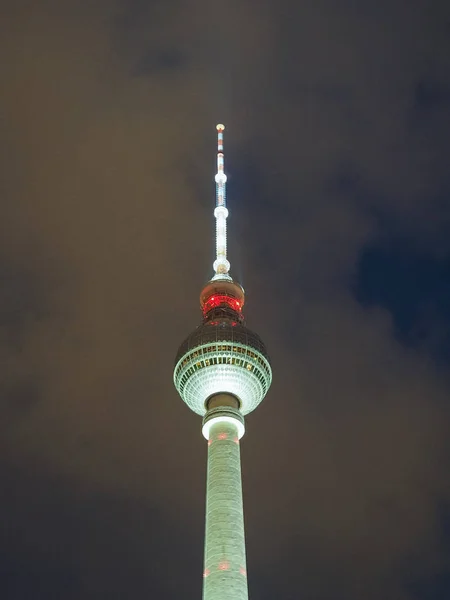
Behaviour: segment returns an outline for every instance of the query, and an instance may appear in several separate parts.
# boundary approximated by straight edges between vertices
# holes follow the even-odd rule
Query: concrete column
[[[203,432],[208,441],[208,455],[205,544],[203,600],[248,600],[243,509],[239,439],[244,433],[243,419],[238,410],[230,407],[216,408],[209,410],[204,420]]]

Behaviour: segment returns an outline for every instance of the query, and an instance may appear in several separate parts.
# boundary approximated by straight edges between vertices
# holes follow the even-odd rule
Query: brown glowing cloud
[[[141,3],[136,0],[79,7],[76,2],[13,5],[1,27],[6,64],[0,105],[6,121],[1,143],[4,205],[0,249],[0,269],[4,283],[0,353],[2,363],[4,468],[21,497],[37,498],[38,524],[26,501],[13,513],[14,498],[7,501],[25,539],[14,550],[23,562],[43,551],[45,531],[56,546],[78,534],[68,527],[68,510],[81,532],[72,555],[62,552],[57,560],[76,564],[85,575],[73,597],[86,598],[116,589],[138,593],[133,562],[115,554],[110,547],[127,545],[138,559],[138,586],[178,595],[180,582],[201,586],[190,566],[200,574],[205,456],[198,420],[182,404],[171,385],[172,363],[178,344],[198,323],[197,294],[211,267],[215,121],[227,122],[231,234],[236,237],[234,269],[245,269],[249,324],[265,338],[273,356],[274,385],[264,405],[248,419],[248,433],[242,447],[251,587],[265,598],[257,580],[292,597],[291,584],[305,596],[328,599],[337,588],[347,598],[411,600],[402,570],[408,560],[428,574],[440,564],[437,501],[448,501],[447,385],[423,355],[399,344],[386,311],[361,309],[349,291],[360,250],[379,234],[378,213],[389,214],[403,231],[437,254],[449,250],[437,232],[448,213],[438,213],[433,198],[439,185],[441,138],[432,144],[424,128],[409,128],[411,88],[427,69],[426,56],[434,55],[432,77],[440,79],[447,59],[425,35],[417,42],[425,17],[412,6],[407,27],[395,6],[388,17],[354,8],[338,12],[329,1],[301,8],[294,3],[228,3],[225,10],[216,2]],[[238,189],[240,164],[257,172],[255,188]],[[351,194],[332,186],[342,171],[350,179]],[[426,25],[441,41],[438,15],[426,14]],[[96,529],[86,507],[101,513]],[[148,554],[153,567],[146,571],[141,557]],[[111,520],[104,514],[110,501],[115,507]],[[98,572],[87,567],[94,561],[102,565]],[[105,535],[105,545],[90,544]]]

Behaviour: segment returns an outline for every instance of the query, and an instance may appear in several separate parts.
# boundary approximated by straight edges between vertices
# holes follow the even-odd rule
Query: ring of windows
[[[192,375],[198,370],[216,365],[233,365],[242,368],[248,373],[252,373],[260,382],[265,395],[270,384],[271,378],[271,373],[266,361],[257,353],[247,347],[239,346],[231,344],[216,344],[198,348],[187,355],[180,363],[176,370],[175,376],[180,393],[182,393],[187,382]],[[217,352],[227,352],[227,354],[217,355]]]
[[[181,371],[191,362],[191,367],[194,365],[202,365],[197,368],[201,368],[215,364],[236,364],[239,366],[243,366],[250,371],[258,366],[262,367],[267,376],[271,379],[271,371],[266,359],[249,347],[226,343],[220,343],[204,346],[200,346],[186,355],[176,368],[175,377],[178,377]],[[217,352],[226,352],[226,355],[217,356]],[[236,354],[245,357],[245,361],[238,356],[233,356]],[[208,354],[214,356],[205,357]]]

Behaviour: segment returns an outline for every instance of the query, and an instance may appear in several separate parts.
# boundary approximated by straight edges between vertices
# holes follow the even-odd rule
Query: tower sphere
[[[195,412],[203,416],[207,410],[206,404],[209,398],[217,394],[226,393],[233,395],[238,399],[241,414],[246,415],[255,409],[263,399],[271,383],[272,373],[266,347],[259,336],[240,323],[231,322],[227,319],[222,322],[205,322],[186,338],[180,347],[175,360],[174,384],[185,403]]]

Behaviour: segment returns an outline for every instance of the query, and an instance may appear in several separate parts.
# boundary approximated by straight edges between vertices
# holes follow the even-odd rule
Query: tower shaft
[[[208,458],[204,568],[203,600],[248,600],[242,491],[239,437],[243,432],[243,419],[240,414],[238,419],[228,416],[222,421],[220,416],[213,418],[208,433]],[[207,413],[205,420],[209,419]]]

